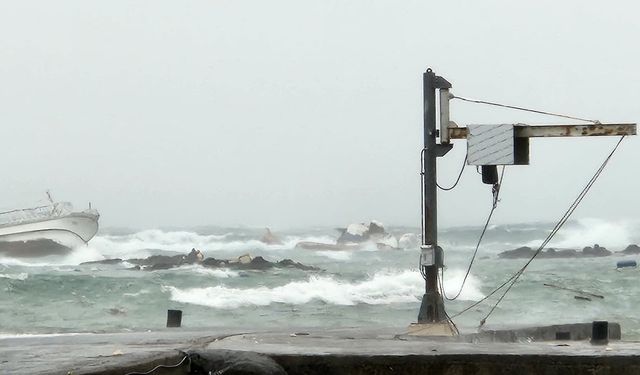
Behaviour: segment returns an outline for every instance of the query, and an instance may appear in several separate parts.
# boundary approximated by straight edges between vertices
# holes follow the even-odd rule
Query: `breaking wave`
[[[344,281],[328,276],[310,276],[307,280],[291,282],[285,285],[271,288],[263,287],[242,289],[238,288],[230,288],[222,285],[211,287],[182,289],[171,286],[164,286],[163,291],[170,293],[170,299],[177,302],[200,305],[222,309],[233,309],[245,306],[265,306],[275,303],[299,305],[308,303],[312,301],[321,301],[328,304],[343,305],[369,304],[374,305],[409,303],[414,303],[420,300],[424,292],[424,281],[417,272],[408,270],[398,273],[378,272],[367,280],[354,282]],[[479,289],[479,281],[470,275],[467,285],[460,298],[467,300],[474,300],[484,297]],[[451,282],[445,281],[445,290],[452,294],[456,291],[460,282],[456,279],[458,271],[455,271]],[[460,270],[460,280],[465,274]]]

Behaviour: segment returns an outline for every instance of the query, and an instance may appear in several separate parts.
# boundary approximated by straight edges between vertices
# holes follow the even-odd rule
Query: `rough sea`
[[[333,228],[271,229],[283,240],[283,245],[266,245],[259,241],[264,228],[241,228],[204,227],[178,230],[101,230],[88,246],[79,248],[67,255],[42,258],[10,258],[0,256],[0,337],[29,334],[100,332],[156,331],[165,329],[168,308],[183,310],[183,328],[244,327],[247,331],[258,328],[319,327],[397,327],[399,333],[416,319],[425,284],[418,270],[419,252],[418,247],[401,250],[377,250],[374,246],[354,251],[314,251],[294,248],[299,241],[334,243],[339,233]],[[536,259],[487,321],[486,327],[540,325],[607,320],[621,323],[624,340],[640,339],[640,315],[638,311],[640,292],[640,274],[636,268],[616,270],[616,261],[637,257],[614,254],[608,257],[567,259]],[[500,259],[497,253],[523,246],[537,247],[553,227],[553,222],[490,226],[485,236],[469,278],[459,299],[446,303],[448,314],[453,315],[486,295],[520,268],[528,259]],[[112,258],[141,258],[156,254],[172,255],[188,253],[193,248],[201,249],[206,257],[233,259],[246,253],[275,262],[286,258],[319,268],[323,271],[305,271],[293,269],[276,269],[264,271],[244,271],[205,268],[197,264],[156,271],[134,270],[127,263],[112,265],[101,264],[81,265],[82,262]],[[614,252],[623,250],[628,244],[640,242],[640,224],[584,219],[567,223],[549,246],[580,249],[597,243]],[[440,243],[445,252],[444,287],[448,294],[455,294],[460,286],[481,229],[477,227],[441,228]],[[474,331],[495,300],[498,294],[454,320],[462,331]],[[603,295],[605,299],[577,300],[574,292],[546,287],[546,283]],[[419,232],[418,228],[388,226],[386,230],[397,236]]]

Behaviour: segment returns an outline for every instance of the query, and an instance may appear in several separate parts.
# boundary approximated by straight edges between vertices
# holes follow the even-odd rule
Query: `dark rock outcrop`
[[[629,244],[622,252],[622,253],[629,254],[639,254],[640,252],[640,246],[639,246],[636,244]]]
[[[164,256],[166,255],[155,255],[142,259],[127,259],[126,262],[136,265],[133,269],[156,270],[168,269],[190,264],[199,264],[204,267],[213,268],[228,268],[236,270],[266,270],[274,268],[292,268],[307,271],[320,271],[321,269],[296,262],[290,259],[286,259],[276,262],[269,261],[260,256],[252,257],[247,254],[234,259],[226,259],[207,258],[200,262],[197,258],[193,259],[186,255]],[[126,261],[119,258],[94,261],[81,263],[81,265],[102,264],[117,264]]]
[[[337,244],[360,243],[370,240],[375,240],[383,237],[387,234],[382,223],[373,220],[367,224],[361,223],[357,223],[351,224],[346,228],[340,229],[341,233],[336,242]]]
[[[585,247],[582,252],[584,256],[595,257],[599,257],[608,256],[612,254],[612,252],[603,247],[601,247],[597,244],[596,244],[592,247]]]
[[[524,258],[532,256],[534,251],[529,247],[522,247],[515,249],[502,252],[498,255],[501,258],[516,259],[520,258]]]
[[[571,258],[594,257],[603,257],[611,255],[612,252],[596,244],[592,247],[585,247],[581,252],[573,249],[559,249],[551,248],[541,251],[537,256],[537,258]],[[529,247],[521,247],[516,249],[505,251],[497,255],[501,258],[512,259],[530,258],[534,255],[536,250]]]
[[[345,228],[336,228],[341,233],[335,244],[318,243],[305,241],[297,243],[295,247],[301,249],[323,251],[328,250],[333,251],[358,250],[369,245],[374,245],[380,250],[390,250],[399,249],[399,243],[396,237],[386,232],[382,223],[373,220],[368,223],[354,223],[349,225]]]

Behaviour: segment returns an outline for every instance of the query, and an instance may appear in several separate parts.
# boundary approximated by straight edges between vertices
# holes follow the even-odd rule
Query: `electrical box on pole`
[[[460,127],[450,119],[450,100],[456,97],[451,93],[452,85],[445,78],[438,76],[429,68],[423,75],[424,122],[423,126],[424,144],[421,154],[422,202],[422,236],[420,260],[420,271],[425,281],[425,292],[423,296],[416,324],[412,324],[409,329],[409,335],[454,335],[454,329],[446,312],[441,291],[443,283],[439,278],[440,271],[444,266],[444,250],[438,245],[437,206],[437,179],[436,158],[445,156],[453,147],[450,141],[463,139],[467,140],[467,164],[481,166],[485,183],[494,184],[494,192],[498,181],[496,165],[529,165],[529,138],[539,137],[623,136],[636,134],[636,123],[607,124],[597,123],[586,125],[540,125],[506,124],[470,125]],[[435,108],[438,97],[439,108]]]

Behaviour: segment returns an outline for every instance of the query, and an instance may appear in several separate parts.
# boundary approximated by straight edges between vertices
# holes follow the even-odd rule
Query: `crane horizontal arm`
[[[569,137],[592,136],[611,136],[636,135],[636,123],[621,123],[619,124],[600,124],[578,125],[531,125],[515,124],[514,129],[515,137],[523,138],[540,137]],[[449,130],[449,139],[466,139],[468,131],[466,127],[452,127],[447,129]]]

